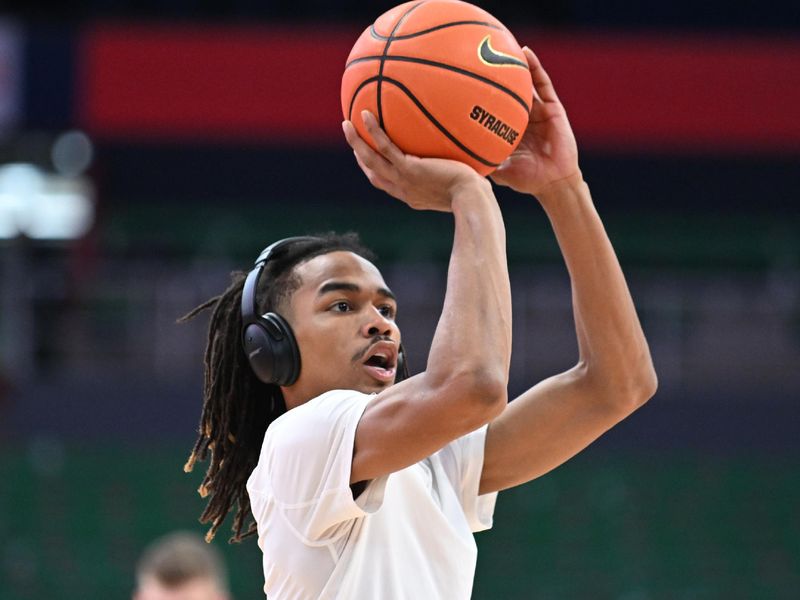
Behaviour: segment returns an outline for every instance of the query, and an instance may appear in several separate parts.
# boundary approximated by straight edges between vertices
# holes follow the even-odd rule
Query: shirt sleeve
[[[355,520],[377,510],[381,505],[388,475],[371,481],[355,501],[349,486],[356,429],[362,415],[372,396],[353,391],[336,390],[322,395],[287,413],[267,434],[259,465],[265,464],[271,490],[278,511],[301,541],[309,545],[320,545],[328,543],[348,532]]]
[[[479,495],[479,489],[483,466],[485,444],[488,425],[484,426],[452,442],[439,451],[440,458],[448,477],[457,493],[469,526],[472,532],[477,532],[489,529],[493,526],[493,515],[497,497],[497,492]]]

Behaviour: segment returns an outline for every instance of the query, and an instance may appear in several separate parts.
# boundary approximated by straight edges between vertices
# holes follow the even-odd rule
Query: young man
[[[176,532],[155,540],[144,551],[137,565],[136,572],[136,589],[133,595],[133,600],[229,600],[227,589],[227,580],[223,559],[215,548],[205,545],[200,537],[187,532]]]
[[[406,156],[394,146],[369,112],[361,116],[379,151],[375,153],[346,121],[342,126],[358,162],[372,184],[416,209],[452,212],[455,228],[444,306],[424,372],[397,382],[401,336],[395,321],[396,303],[378,271],[349,237],[287,241],[265,251],[246,283],[240,274],[225,293],[193,311],[214,305],[206,357],[206,393],[199,437],[187,467],[213,450],[211,465],[199,492],[212,495],[202,519],[213,521],[211,536],[236,500],[235,539],[241,539],[244,520],[251,509],[256,522],[244,535],[257,532],[264,556],[265,590],[271,600],[318,598],[368,599],[383,598],[469,599],[477,556],[472,533],[490,527],[497,491],[532,480],[564,462],[652,397],[657,384],[649,352],[621,271],[578,167],[576,144],[562,105],[538,59],[526,48],[535,88],[530,124],[518,149],[492,176],[495,182],[535,196],[550,218],[570,274],[580,356],[575,368],[539,383],[509,404],[506,395],[511,347],[511,299],[505,255],[505,229],[489,182],[459,162]],[[285,345],[275,351],[255,339],[252,313],[279,312],[264,326],[277,341],[296,340],[296,358]],[[266,366],[260,362],[264,354],[280,358]]]

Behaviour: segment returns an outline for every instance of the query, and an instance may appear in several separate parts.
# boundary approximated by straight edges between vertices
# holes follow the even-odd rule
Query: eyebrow
[[[356,293],[360,293],[363,289],[358,285],[353,283],[338,281],[332,281],[321,286],[318,292],[318,297],[333,291],[347,291]],[[381,287],[376,290],[378,294],[396,301],[396,297],[394,293],[387,288]]]

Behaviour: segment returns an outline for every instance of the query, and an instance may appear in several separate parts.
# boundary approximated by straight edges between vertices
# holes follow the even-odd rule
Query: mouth
[[[397,349],[394,343],[390,342],[377,342],[367,352],[362,363],[364,368],[371,377],[383,383],[392,383],[395,379],[397,363]]]

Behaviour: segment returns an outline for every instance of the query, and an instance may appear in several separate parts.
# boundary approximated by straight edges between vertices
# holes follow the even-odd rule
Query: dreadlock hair
[[[182,317],[179,322],[187,321],[206,309],[211,310],[204,360],[203,405],[196,442],[184,468],[189,473],[197,460],[203,461],[210,456],[209,466],[197,493],[209,500],[200,518],[201,523],[211,523],[205,541],[211,542],[235,501],[237,508],[232,526],[233,535],[228,542],[238,542],[258,531],[252,516],[246,482],[257,463],[266,430],[270,423],[287,410],[279,385],[262,383],[252,371],[242,346],[241,299],[247,272],[232,272],[230,285],[221,295],[211,298]],[[302,282],[294,272],[295,267],[317,256],[336,251],[348,251],[374,262],[374,254],[363,246],[355,233],[337,234],[330,232],[310,239],[299,240],[278,248],[265,266],[256,291],[256,300],[260,314],[282,311]],[[398,381],[407,377],[406,369],[396,377]]]

